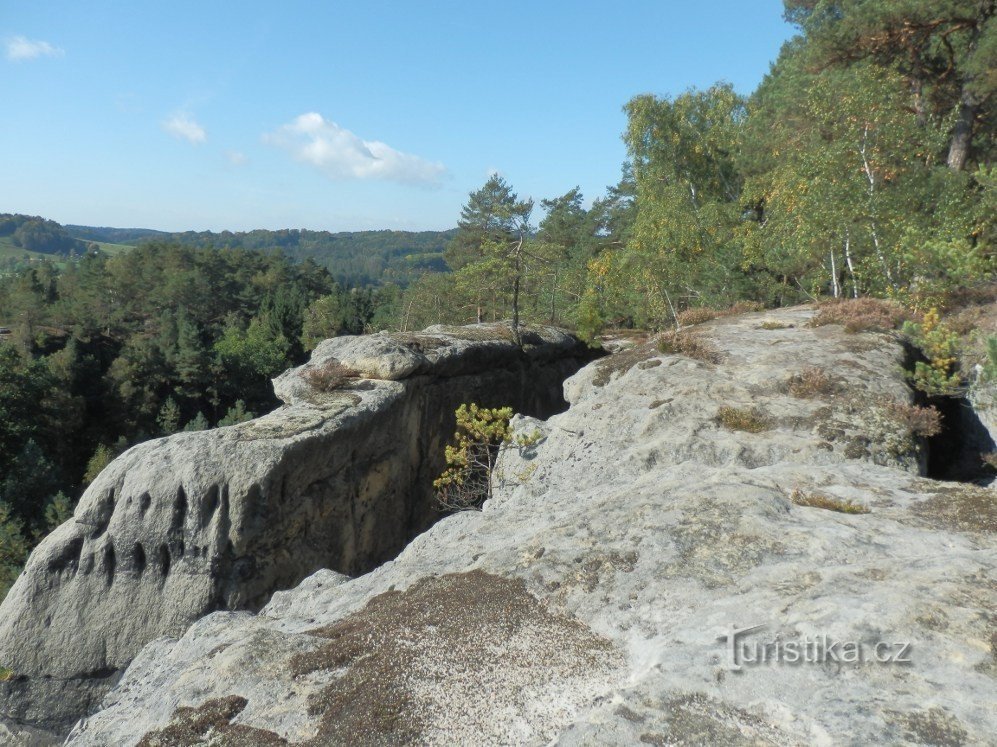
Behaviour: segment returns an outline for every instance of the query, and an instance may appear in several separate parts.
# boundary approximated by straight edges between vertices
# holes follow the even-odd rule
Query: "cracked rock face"
[[[357,575],[391,558],[414,536],[438,519],[430,483],[443,470],[443,446],[454,430],[453,410],[462,402],[475,401],[490,406],[509,405],[544,417],[563,408],[561,382],[593,356],[577,339],[553,329],[529,329],[525,349],[518,349],[499,325],[435,330],[420,334],[347,337],[323,342],[307,365],[281,375],[274,387],[287,404],[269,415],[234,427],[176,435],[135,446],[110,464],[84,494],[73,518],[42,541],[0,609],[0,662],[15,673],[10,681],[0,681],[0,718],[62,732],[93,708],[144,644],[162,636],[180,636],[192,622],[216,610],[259,610],[277,590],[291,588],[322,567]],[[361,374],[334,391],[316,391],[308,372],[332,360],[342,361]]]
[[[919,477],[925,445],[888,416],[892,403],[910,403],[899,344],[886,335],[847,335],[837,327],[808,328],[810,309],[794,309],[718,320],[693,330],[721,356],[708,363],[646,345],[589,365],[565,383],[570,409],[545,421],[517,417],[516,428],[530,443],[503,452],[495,497],[482,511],[453,514],[415,539],[396,559],[354,579],[324,570],[274,597],[260,613],[214,613],[179,637],[159,639],[144,649],[96,714],[76,725],[70,745],[147,744],[182,729],[192,744],[216,743],[244,729],[276,744],[748,744],[987,743],[997,733],[995,631],[997,548],[992,490]],[[864,661],[733,663],[723,636],[751,625],[746,641],[826,639],[864,646]],[[766,426],[753,431],[729,429],[717,415],[722,407],[753,408]],[[796,373],[820,366],[836,384],[819,391],[790,393]],[[909,645],[909,663],[878,663],[870,653],[881,643]],[[817,495],[829,507],[861,506],[866,514],[799,505]]]

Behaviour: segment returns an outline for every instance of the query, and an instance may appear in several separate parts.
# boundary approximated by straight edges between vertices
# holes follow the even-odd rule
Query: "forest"
[[[725,308],[742,301],[772,307],[826,298],[886,297],[918,314],[945,308],[955,292],[993,280],[997,175],[994,171],[997,28],[993,0],[785,0],[785,18],[797,29],[756,91],[744,97],[724,82],[671,96],[640,94],[625,104],[627,157],[618,183],[589,203],[577,187],[538,200],[523,198],[498,174],[468,196],[455,231],[441,233],[268,231],[164,234],[128,229],[86,229],[0,215],[0,240],[50,234],[57,241],[134,243],[136,248],[116,254],[77,251],[73,262],[35,261],[0,278],[0,597],[39,537],[66,517],[90,480],[120,451],[147,438],[239,422],[276,406],[268,379],[302,360],[318,341],[333,335],[491,320],[549,323],[574,329],[589,340],[615,326],[659,330],[679,325],[684,311],[699,307]]]
[[[65,227],[68,234],[79,239],[116,244],[139,245],[150,242],[166,242],[201,248],[223,248],[268,251],[278,250],[296,262],[310,259],[327,269],[339,284],[351,286],[362,286],[385,283],[405,285],[427,271],[438,272],[447,270],[442,256],[445,247],[453,235],[453,231],[430,231],[414,232],[389,230],[346,232],[313,231],[302,229],[205,232],[190,231],[174,233],[137,229],[98,228],[71,225]]]

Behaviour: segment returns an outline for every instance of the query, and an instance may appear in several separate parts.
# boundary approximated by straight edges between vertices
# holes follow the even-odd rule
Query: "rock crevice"
[[[433,501],[431,480],[442,471],[443,446],[454,430],[453,410],[464,401],[506,406],[544,418],[563,409],[562,381],[595,355],[575,338],[550,328],[530,329],[523,350],[512,343],[499,325],[430,330],[422,334],[339,338],[322,343],[307,364],[275,379],[275,391],[287,404],[269,415],[232,427],[173,436],[134,446],[105,469],[83,496],[73,518],[42,541],[0,609],[0,662],[17,674],[12,682],[0,682],[0,716],[61,732],[94,706],[143,645],[162,635],[180,635],[192,622],[215,610],[259,610],[277,590],[290,588],[321,567],[352,575],[363,573],[395,556],[410,539],[440,518]],[[316,391],[307,374],[332,360],[342,361],[361,375],[336,391]]]

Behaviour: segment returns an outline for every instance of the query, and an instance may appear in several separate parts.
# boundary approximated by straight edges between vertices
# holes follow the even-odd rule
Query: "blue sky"
[[[207,230],[299,227],[319,230],[440,229],[453,226],[467,197],[494,170],[502,174],[521,196],[554,197],[578,184],[589,201],[617,181],[624,156],[622,105],[639,93],[670,95],[725,79],[746,94],[757,85],[793,29],[781,19],[781,0],[703,0],[699,2],[426,2],[168,2],[38,2],[6,0],[0,6],[0,95],[5,104],[0,126],[0,211],[39,214],[64,223],[184,230]]]

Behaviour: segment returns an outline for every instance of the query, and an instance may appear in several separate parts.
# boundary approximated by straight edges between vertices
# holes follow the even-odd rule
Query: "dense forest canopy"
[[[994,171],[997,25],[993,0],[785,0],[786,18],[800,33],[786,44],[757,90],[745,97],[724,83],[667,96],[640,94],[625,104],[627,157],[619,182],[589,204],[567,174],[564,194],[528,199],[497,174],[470,195],[452,232],[366,232],[338,234],[302,230],[164,234],[138,229],[64,228],[38,217],[0,215],[0,248],[72,257],[72,261],[14,260],[0,281],[0,546],[0,595],[38,535],[66,516],[83,488],[119,449],[148,437],[240,421],[275,405],[268,381],[327,336],[384,329],[414,330],[434,323],[508,319],[566,325],[591,338],[608,326],[670,327],[689,306],[728,306],[743,301],[773,306],[826,297],[884,296],[920,312],[945,305],[955,291],[993,279],[997,175]],[[112,257],[87,243],[138,245]]]

